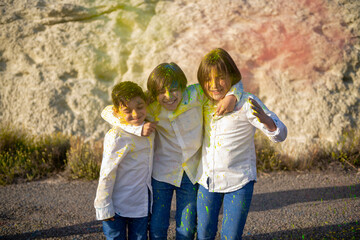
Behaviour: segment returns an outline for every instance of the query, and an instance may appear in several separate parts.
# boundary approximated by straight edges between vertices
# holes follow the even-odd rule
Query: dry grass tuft
[[[70,142],[71,147],[67,154],[67,174],[73,179],[84,178],[90,180],[98,179],[100,170],[102,157],[103,147],[103,141],[84,142],[84,138],[80,137],[73,137]]]

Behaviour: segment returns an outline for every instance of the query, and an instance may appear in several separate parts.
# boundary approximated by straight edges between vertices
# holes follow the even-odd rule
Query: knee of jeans
[[[181,227],[176,229],[176,238],[177,240],[180,239],[188,240],[189,239],[194,239],[195,231],[196,233],[196,228],[181,228]]]
[[[214,229],[209,230],[211,229],[202,229],[205,231],[198,230],[197,233],[197,239],[200,240],[206,240],[215,239],[217,232],[217,228],[216,230]]]
[[[150,239],[153,240],[166,240],[167,238],[167,229],[163,228],[155,228],[150,226],[149,233]]]
[[[118,228],[117,230],[116,226],[113,226],[105,223],[104,225],[103,223],[103,230],[104,234],[106,237],[106,239],[121,239],[121,236],[125,234],[126,233],[122,233]]]
[[[163,235],[167,235],[167,232],[169,225],[165,224],[150,224],[149,229],[150,232],[156,234]]]

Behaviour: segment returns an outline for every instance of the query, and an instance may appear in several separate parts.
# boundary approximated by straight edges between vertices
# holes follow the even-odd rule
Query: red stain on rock
[[[277,17],[264,19],[258,18],[254,18],[255,21],[262,21],[262,25],[258,25],[242,34],[251,44],[255,44],[254,48],[258,48],[257,53],[254,57],[254,62],[253,67],[269,65],[269,69],[276,71],[289,72],[293,79],[305,80],[307,84],[311,84],[320,78],[320,72],[313,69],[326,69],[330,66],[321,66],[321,62],[316,59],[327,59],[326,64],[329,65],[336,64],[341,58],[341,53],[346,46],[350,35],[341,24],[334,19],[334,13],[328,11],[326,3],[322,0],[306,0],[293,2],[297,6],[292,9],[283,10]],[[245,67],[241,70],[246,72],[245,75],[251,78],[253,69]],[[296,17],[291,15],[296,14],[295,9],[301,10],[305,16]],[[248,84],[257,84],[257,82],[248,80]],[[317,27],[309,27],[315,25],[318,21]],[[257,85],[250,88],[257,88]]]

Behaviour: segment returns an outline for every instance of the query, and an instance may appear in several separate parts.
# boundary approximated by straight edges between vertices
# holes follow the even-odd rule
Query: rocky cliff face
[[[281,145],[282,151],[292,155],[301,152],[311,144],[332,142],[338,139],[344,129],[360,127],[360,97],[360,2],[348,0],[329,1],[325,0],[270,1],[260,0],[247,1],[243,0],[193,1],[185,0],[169,1],[61,0],[3,0],[0,4],[0,78],[1,82],[0,97],[0,119],[22,125],[37,133],[49,133],[57,131],[97,138],[101,137],[109,127],[100,117],[100,112],[110,101],[111,88],[115,83],[125,80],[135,81],[145,88],[148,75],[155,66],[162,62],[176,62],[184,71],[190,83],[197,83],[196,72],[202,56],[217,46],[226,49],[235,60],[242,74],[245,90],[254,93],[284,121],[289,131],[288,139]]]

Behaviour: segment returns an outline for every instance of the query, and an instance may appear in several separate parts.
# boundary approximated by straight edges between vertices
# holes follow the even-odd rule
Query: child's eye
[[[215,80],[219,80],[223,79],[223,75],[217,75],[216,77],[215,75]]]

